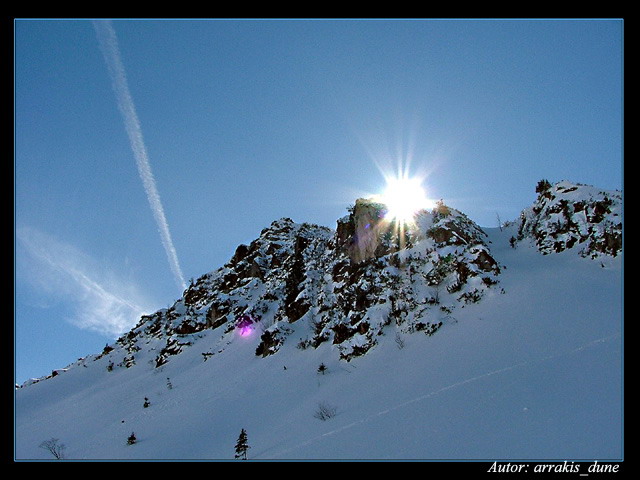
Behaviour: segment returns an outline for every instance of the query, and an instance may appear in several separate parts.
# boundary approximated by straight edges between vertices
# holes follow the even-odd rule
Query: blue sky
[[[542,178],[591,184],[606,189],[622,189],[623,21],[614,19],[579,20],[113,20],[122,64],[172,241],[185,279],[195,278],[226,263],[239,243],[248,243],[275,219],[285,217],[332,227],[357,197],[380,192],[385,187],[382,171],[407,162],[411,173],[427,175],[424,185],[429,195],[462,211],[482,226],[495,227],[498,219],[511,220],[535,200],[535,183]],[[98,350],[137,321],[136,312],[168,307],[180,294],[150,207],[96,33],[90,20],[15,20],[15,381],[44,375]]]

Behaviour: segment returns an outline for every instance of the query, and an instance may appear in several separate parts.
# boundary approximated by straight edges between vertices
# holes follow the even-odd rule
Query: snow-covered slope
[[[235,443],[242,428],[248,432],[249,459],[622,459],[622,255],[600,254],[596,260],[579,254],[577,247],[542,256],[535,241],[527,241],[520,224],[484,231],[459,212],[443,206],[420,215],[416,227],[405,236],[382,230],[378,205],[358,201],[348,216],[340,220],[336,231],[284,219],[273,223],[250,246],[241,246],[227,265],[198,279],[172,307],[143,318],[137,326],[100,354],[81,359],[52,377],[16,389],[15,459],[52,459],[39,443],[53,437],[66,445],[67,459],[233,459]],[[138,442],[127,446],[127,437],[134,431]],[[330,418],[317,418],[324,407]]]

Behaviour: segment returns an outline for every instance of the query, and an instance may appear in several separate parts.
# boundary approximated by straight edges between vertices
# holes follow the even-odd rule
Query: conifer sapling
[[[250,447],[248,445],[247,434],[244,428],[241,431],[235,446],[235,459],[241,458],[245,461],[247,458],[247,452]]]

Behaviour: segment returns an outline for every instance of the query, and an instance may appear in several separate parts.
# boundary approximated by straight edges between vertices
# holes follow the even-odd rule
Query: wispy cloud
[[[171,270],[179,287],[183,290],[187,287],[184,278],[170,232],[154,177],[152,173],[147,152],[144,141],[140,124],[128,85],[126,74],[119,50],[116,34],[109,20],[95,20],[93,23],[109,73],[117,100],[118,106],[123,118],[125,126],[136,161],[139,173],[164,246]]]
[[[16,236],[19,242],[17,247],[22,247],[22,254],[16,256],[16,264],[17,272],[42,294],[48,295],[68,302],[72,305],[74,313],[68,320],[80,328],[92,330],[108,336],[116,336],[128,330],[138,322],[142,314],[151,313],[150,303],[131,280],[107,267],[99,265],[96,261],[78,249],[38,230],[30,227],[23,227],[16,230]]]

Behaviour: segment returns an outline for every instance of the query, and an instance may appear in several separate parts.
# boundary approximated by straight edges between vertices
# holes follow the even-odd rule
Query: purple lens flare
[[[254,320],[248,315],[242,315],[236,322],[236,330],[240,335],[244,337],[248,336],[252,333],[254,329],[253,324],[254,326]]]

